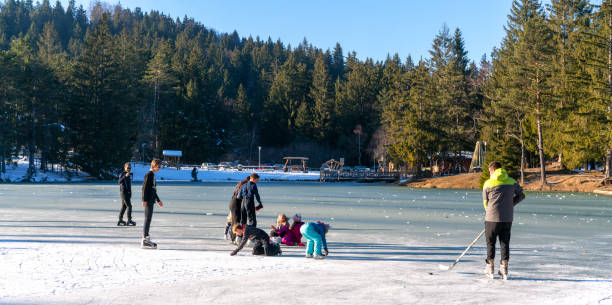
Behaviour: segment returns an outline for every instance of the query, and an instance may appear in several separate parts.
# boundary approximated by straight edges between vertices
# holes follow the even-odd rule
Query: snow
[[[13,160],[14,164],[6,166],[6,173],[0,173],[0,180],[11,182],[22,182],[27,176],[27,172],[29,165],[28,160],[24,158]],[[54,172],[48,171],[44,173],[38,169],[41,167],[37,164],[37,173],[33,178],[34,182],[81,182],[86,180],[87,174],[73,171],[73,176],[69,178],[65,175],[63,175],[58,172]]]
[[[206,170],[198,169],[198,180],[203,182],[226,181],[239,181],[254,172],[259,173],[261,181],[318,181],[320,177],[319,171],[312,171],[307,173],[297,172],[269,171],[244,170],[240,171],[234,169],[218,170]],[[184,167],[179,169],[168,167],[163,167],[156,175],[158,181],[192,181],[191,171],[194,167]],[[70,179],[57,173],[50,172],[44,173],[38,171],[34,178],[34,182],[80,182],[92,180],[86,173],[80,172],[76,176],[72,176]],[[0,173],[0,177],[3,181],[20,182],[24,180],[27,174],[28,162],[26,159],[13,160],[17,163],[15,166],[7,166],[7,173]],[[132,169],[134,181],[143,181],[145,175],[148,171],[150,166],[139,163],[132,163]]]
[[[488,280],[483,276],[485,247],[482,238],[452,271],[439,271],[438,264],[451,264],[482,229],[483,218],[479,192],[469,191],[409,189],[385,184],[328,184],[305,182],[262,182],[259,187],[265,207],[257,214],[261,228],[271,225],[279,212],[291,215],[299,211],[306,220],[319,219],[333,224],[327,238],[331,255],[322,261],[303,258],[303,248],[284,247],[281,257],[255,257],[246,247],[235,258],[228,255],[234,246],[222,239],[222,232],[234,183],[185,183],[159,184],[158,191],[165,205],[154,210],[151,238],[159,244],[159,250],[145,250],[138,248],[142,227],[142,207],[135,203],[135,227],[115,227],[119,203],[117,184],[53,184],[34,185],[0,184],[0,304],[17,304],[322,304],[612,304],[612,256],[609,250],[612,243],[611,206],[609,197],[586,194],[565,194],[548,198],[549,193],[531,193],[517,208],[511,246],[510,281]],[[138,202],[139,186],[134,185],[134,202]]]
[[[241,181],[252,173],[257,173],[262,181],[318,181],[320,177],[319,171],[312,171],[307,173],[299,172],[268,171],[246,170],[227,169],[223,170],[208,170],[198,169],[198,180],[206,182],[223,181]],[[179,169],[168,167],[163,167],[156,175],[157,181],[192,181],[191,171],[194,167],[183,167]],[[134,181],[143,181],[145,175],[149,170],[149,165],[145,165],[138,163],[132,164],[132,170],[134,174]]]

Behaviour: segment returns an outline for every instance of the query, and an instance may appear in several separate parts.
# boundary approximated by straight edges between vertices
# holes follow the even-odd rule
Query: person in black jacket
[[[153,159],[151,163],[151,167],[149,172],[145,175],[143,184],[142,189],[142,204],[145,209],[145,217],[144,224],[143,239],[141,244],[142,248],[153,249],[157,248],[157,244],[150,241],[149,231],[153,212],[153,208],[156,202],[161,208],[163,205],[162,201],[159,198],[156,191],[156,183],[154,174],[160,170],[162,165],[161,160],[157,159]]]
[[[240,224],[247,224],[250,226],[255,227],[257,226],[256,215],[256,211],[264,207],[260,198],[256,184],[259,180],[259,175],[255,173],[250,175],[249,182],[245,183],[241,188],[240,197],[242,198],[241,211],[241,215]],[[254,204],[255,199],[260,203],[256,208]]]
[[[250,175],[243,180],[238,183],[235,187],[232,197],[230,201],[229,207],[231,214],[232,222],[232,226],[241,223],[241,199],[242,201],[241,192],[241,187],[245,184],[250,180]]]
[[[255,227],[247,225],[243,225],[235,224],[232,229],[235,234],[243,237],[236,249],[231,252],[231,256],[235,255],[245,246],[249,239],[252,239],[254,244],[253,249],[253,255],[259,255],[264,254],[267,256],[271,256],[278,255],[282,253],[278,244],[271,244],[269,235],[264,231]]]
[[[135,226],[136,224],[132,219],[131,189],[131,181],[132,179],[131,166],[129,162],[124,164],[124,172],[121,173],[118,180],[120,187],[120,195],[122,202],[122,206],[119,215],[119,220],[117,224],[119,226]],[[123,216],[127,209],[127,223],[123,220]]]

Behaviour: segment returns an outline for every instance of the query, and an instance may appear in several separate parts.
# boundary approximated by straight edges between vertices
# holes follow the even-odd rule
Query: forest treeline
[[[611,148],[612,34],[612,11],[608,0],[596,7],[585,0],[553,0],[546,9],[536,0],[514,0],[501,45],[477,63],[469,61],[460,29],[451,30],[444,26],[434,38],[428,58],[401,58],[396,54],[383,61],[358,58],[355,52],[345,53],[339,43],[330,51],[312,46],[307,40],[294,47],[277,40],[239,37],[238,33],[219,33],[188,17],[174,19],[157,11],[146,12],[95,2],[88,11],[72,2],[64,9],[59,1],[52,5],[48,0],[35,4],[30,0],[7,0],[0,3],[0,154],[3,159],[22,154],[40,158],[43,170],[51,163],[81,169],[99,178],[108,177],[127,160],[160,156],[162,148],[183,150],[185,162],[239,160],[253,163],[257,158],[257,146],[264,146],[268,159],[280,158],[280,151],[314,157],[317,163],[328,158],[345,157],[348,163],[369,165],[381,158],[419,170],[434,158],[451,158],[462,151],[472,151],[477,140],[487,141],[489,156],[508,164],[513,175],[524,164],[537,166],[560,156],[565,166],[574,168],[588,162],[603,163]]]

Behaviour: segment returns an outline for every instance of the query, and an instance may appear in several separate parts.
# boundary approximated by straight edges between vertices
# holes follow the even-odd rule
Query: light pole
[[[261,171],[261,146],[258,146],[258,167]]]

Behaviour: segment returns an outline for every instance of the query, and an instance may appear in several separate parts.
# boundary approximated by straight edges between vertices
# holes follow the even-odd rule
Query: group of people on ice
[[[279,256],[282,252],[280,245],[284,244],[290,246],[304,246],[301,242],[302,236],[307,238],[306,257],[322,258],[327,255],[328,251],[325,235],[330,226],[319,222],[311,222],[304,224],[299,213],[293,216],[293,221],[290,225],[285,214],[279,214],[276,225],[271,225],[270,235],[257,227],[257,221],[256,212],[264,207],[256,187],[260,177],[254,173],[237,184],[234,190],[229,206],[230,211],[225,231],[226,237],[237,244],[237,248],[231,252],[232,256],[237,254],[251,239],[253,246],[253,255]],[[309,231],[311,227],[323,228],[315,234]],[[257,199],[258,205],[254,206]]]
[[[330,226],[321,222],[313,222],[305,223],[301,221],[301,214],[296,214],[293,218],[293,222],[290,226],[285,215],[280,213],[276,226],[272,225],[272,230],[269,234],[257,227],[256,211],[263,208],[257,187],[259,176],[254,173],[237,184],[234,190],[229,206],[230,212],[228,216],[228,223],[225,229],[225,233],[238,247],[231,252],[232,256],[237,254],[250,240],[253,245],[253,254],[271,256],[282,254],[280,243],[290,246],[305,246],[301,242],[302,235],[307,240],[306,257],[322,258],[328,254],[328,250],[325,236]],[[142,189],[142,204],[145,209],[144,214],[145,215],[141,247],[147,249],[157,249],[157,244],[151,241],[149,233],[155,203],[162,207],[163,203],[157,194],[155,175],[161,168],[162,164],[161,160],[154,159],[149,170],[144,178]],[[131,190],[131,181],[133,176],[130,163],[125,163],[123,172],[119,175],[120,193],[123,204],[119,214],[118,226],[135,226],[136,224],[132,219]],[[123,216],[127,213],[127,222],[123,221]],[[271,243],[270,235],[274,237]],[[257,199],[258,205],[254,206]]]
[[[229,206],[228,224],[225,231],[231,240],[238,245],[230,254],[235,256],[251,239],[253,244],[253,254],[270,256],[282,254],[280,244],[291,246],[302,246],[301,237],[307,239],[306,252],[306,257],[323,258],[328,254],[326,235],[329,229],[329,225],[318,221],[306,223],[302,222],[300,213],[295,215],[290,225],[285,214],[280,214],[276,223],[269,234],[257,227],[256,212],[264,207],[256,187],[260,177],[255,172],[236,185]],[[524,199],[525,195],[519,184],[502,168],[500,162],[490,162],[488,169],[491,177],[484,184],[482,194],[485,211],[485,232],[487,251],[485,274],[492,279],[494,272],[495,244],[499,239],[501,250],[501,259],[498,273],[503,279],[507,278],[510,251],[509,246],[514,210],[514,206]],[[161,168],[162,162],[158,159],[153,159],[150,169],[145,176],[142,188],[142,204],[145,209],[145,214],[141,247],[156,249],[156,244],[150,240],[149,231],[154,207],[156,203],[161,207],[163,203],[157,194],[155,175]],[[135,226],[136,224],[132,219],[131,190],[131,181],[132,177],[130,163],[125,163],[124,169],[119,178],[122,205],[117,226]],[[127,211],[127,223],[122,219]],[[257,207],[254,200],[258,202]]]

